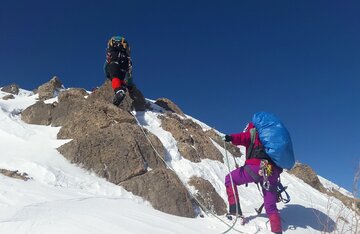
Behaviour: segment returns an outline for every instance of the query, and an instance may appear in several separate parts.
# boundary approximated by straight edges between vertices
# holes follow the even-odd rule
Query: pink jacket
[[[232,144],[237,145],[241,145],[246,147],[246,152],[248,152],[251,141],[251,137],[250,130],[251,129],[255,127],[253,123],[251,121],[247,126],[244,132],[239,133],[235,134],[230,134],[232,137]],[[256,158],[252,158],[246,160],[245,164],[257,165],[260,164],[261,159]],[[254,144],[254,148],[259,147],[257,146],[262,146],[262,144],[259,138],[258,133],[256,133],[256,136]]]

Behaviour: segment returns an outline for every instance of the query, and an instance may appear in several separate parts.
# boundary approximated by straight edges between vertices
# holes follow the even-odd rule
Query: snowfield
[[[37,95],[22,89],[15,99],[3,100],[4,92],[0,92],[0,168],[28,174],[31,179],[27,181],[11,178],[0,174],[0,234],[57,234],[72,233],[77,234],[152,233],[156,234],[169,233],[209,234],[223,233],[229,229],[220,219],[225,220],[224,217],[215,217],[208,213],[193,219],[179,217],[163,213],[152,208],[149,203],[118,186],[111,183],[69,162],[55,149],[70,140],[57,140],[56,136],[60,128],[48,126],[29,125],[21,121],[21,111],[36,102]],[[291,202],[287,204],[278,203],[283,223],[284,233],[312,233],[335,232],[335,223],[346,231],[353,223],[353,212],[342,205],[340,201],[322,194],[294,176],[284,172],[281,177],[282,181],[291,197]],[[158,137],[167,149],[166,162],[175,171],[192,194],[196,189],[186,184],[193,175],[209,180],[221,197],[227,201],[223,180],[228,172],[226,164],[210,160],[203,160],[199,163],[193,163],[183,158],[178,151],[176,142],[172,135],[161,128],[161,120],[156,117],[161,114],[156,107],[154,111],[138,112],[136,115],[140,124]],[[268,220],[265,214],[257,215],[254,209],[262,205],[262,198],[255,184],[251,184],[247,187],[239,186],[240,202],[244,213],[248,220],[246,225],[235,224],[235,230],[231,230],[227,233],[270,233]],[[211,128],[198,120],[193,119],[205,129]],[[225,150],[214,142],[215,146],[223,153],[225,162]],[[245,160],[241,158],[236,162],[241,166]],[[234,170],[234,161],[230,159],[230,167]],[[329,181],[326,186],[337,187]],[[321,178],[322,183],[328,180]],[[233,224],[226,220],[227,224]]]

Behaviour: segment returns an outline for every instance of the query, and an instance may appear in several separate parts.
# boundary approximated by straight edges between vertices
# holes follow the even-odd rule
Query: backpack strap
[[[247,159],[249,159],[251,157],[253,150],[256,137],[257,130],[255,129],[257,128],[253,128],[249,130],[251,139],[251,141],[247,151],[246,158]]]

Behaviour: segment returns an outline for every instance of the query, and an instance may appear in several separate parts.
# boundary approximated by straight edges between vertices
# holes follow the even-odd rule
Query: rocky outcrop
[[[14,95],[18,95],[20,87],[16,84],[9,84],[11,85],[4,86],[1,90],[1,91],[9,93]]]
[[[171,111],[169,112],[175,113],[183,117],[185,117],[185,115],[181,109],[174,103],[170,100],[166,98],[160,98],[156,100],[155,104],[156,104],[161,107],[165,109],[167,111]]]
[[[186,189],[182,184],[176,174],[172,171],[168,169],[156,169],[149,172],[144,175],[136,177],[134,179],[121,183],[122,186],[136,195],[140,196],[144,198],[150,202],[154,208],[167,213],[179,216],[188,217],[196,217],[192,204],[191,199]]]
[[[336,198],[343,202],[344,205],[349,208],[355,210],[359,215],[360,213],[360,199],[349,197],[340,192],[336,189],[334,188],[330,189],[326,189],[320,181],[315,171],[309,166],[308,165],[297,162],[294,167],[290,170],[288,172],[303,180],[303,181],[319,191],[328,195]]]
[[[20,179],[26,181],[30,179],[31,179],[28,175],[27,173],[21,173],[16,170],[15,171],[4,169],[0,169],[0,173],[6,176],[16,179]]]
[[[216,148],[210,139],[202,129],[201,126],[189,119],[185,119],[181,118],[177,115],[169,113],[162,117],[161,116],[162,124],[162,128],[167,131],[170,132],[177,142],[178,149],[181,155],[185,158],[193,162],[199,162],[203,159],[208,159],[217,160],[223,163],[223,157],[219,150]]]
[[[324,192],[325,190],[324,186],[321,183],[315,171],[309,166],[305,164],[302,164],[297,162],[294,167],[290,170],[287,172],[294,175],[299,178],[312,187],[318,190],[319,191]]]
[[[214,212],[214,213],[218,215],[222,215],[226,213],[227,212],[226,205],[224,201],[216,191],[215,189],[210,182],[202,178],[198,177],[192,177],[191,179],[190,177],[189,185],[194,186],[197,191],[195,195],[196,199],[204,206],[209,210]]]
[[[38,87],[37,91],[39,95],[39,99],[42,100],[46,100],[54,97],[64,88],[60,80],[57,76],[54,76],[50,81]]]
[[[74,139],[70,142],[62,146],[58,149],[61,154],[70,161],[79,165],[89,170],[93,171],[100,176],[105,178],[109,181],[116,184],[130,179],[137,176],[147,173],[149,167],[153,169],[158,168],[165,168],[164,164],[149,144],[138,126],[130,123],[123,123],[114,125],[110,127],[100,128],[96,130],[78,135],[78,131],[74,133]],[[160,153],[164,154],[164,149],[160,141],[154,136],[152,136],[152,142]]]
[[[145,129],[141,129],[134,118],[129,112],[136,101],[134,97],[130,98],[128,94],[119,109],[112,104],[113,93],[110,82],[106,81],[103,86],[90,94],[81,89],[75,89],[61,90],[58,96],[58,101],[48,105],[41,101],[23,111],[22,118],[26,123],[61,126],[58,136],[59,139],[73,139],[57,149],[59,152],[70,161],[102,177],[115,184],[122,184],[125,188],[149,201],[155,208],[171,214],[191,217],[195,216],[190,197],[185,187],[173,172],[167,170],[163,158],[165,154],[164,147],[158,138]],[[144,131],[151,142],[150,144],[142,131]],[[143,102],[142,107],[138,106],[139,109],[147,107]],[[139,90],[137,95],[142,95]]]
[[[1,98],[4,100],[15,99],[14,95],[10,94],[8,95],[6,95]]]
[[[46,104],[42,101],[38,101],[33,105],[25,109],[22,113],[21,117],[23,121],[30,124],[45,125],[50,125],[52,121],[52,112],[54,108],[54,105],[50,104]]]
[[[224,147],[224,142],[221,138],[215,131],[214,129],[210,129],[210,130],[205,131],[205,134],[209,137],[219,145],[222,147]],[[242,155],[242,154],[239,148],[236,146],[228,142],[225,142],[225,146],[228,151],[235,157],[241,157]]]
[[[135,87],[134,88],[133,92],[131,92],[132,95],[130,96],[130,92],[127,92],[125,99],[124,99],[119,107],[124,110],[128,111],[132,111],[134,109],[137,111],[143,111],[147,109],[149,109],[149,103],[148,105],[141,91]],[[114,92],[111,86],[111,81],[107,79],[106,78],[104,85],[103,85],[94,91],[88,98],[90,100],[101,100],[105,101],[109,103],[112,103],[114,95]]]

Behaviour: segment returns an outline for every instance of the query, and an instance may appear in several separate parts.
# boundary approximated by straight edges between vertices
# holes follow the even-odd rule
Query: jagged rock
[[[294,167],[290,170],[288,171],[289,173],[294,175],[299,178],[312,187],[316,189],[321,192],[324,192],[325,190],[324,186],[321,183],[315,171],[309,166],[308,165],[297,162]]]
[[[52,126],[64,126],[75,121],[77,124],[79,121],[79,119],[75,119],[76,117],[79,118],[79,116],[75,116],[75,113],[80,111],[84,108],[87,108],[86,102],[85,95],[87,95],[86,91],[82,89],[68,89],[70,90],[61,91],[58,97],[59,103],[56,103],[56,108],[53,109],[51,114],[52,116]]]
[[[179,179],[175,173],[168,169],[155,169],[141,176],[138,176],[121,184],[125,189],[137,195],[142,197],[151,203],[154,208],[167,213],[179,216],[192,218],[196,216],[192,205],[191,198],[186,189]]]
[[[168,111],[178,114],[183,117],[185,117],[185,115],[181,109],[174,103],[170,100],[166,98],[160,98],[156,100],[155,104],[156,104],[161,107]]]
[[[101,101],[101,100],[108,103],[112,103],[114,95],[114,91],[112,90],[111,81],[108,79],[106,79],[103,85],[96,89],[89,95],[88,100],[91,101],[98,100],[96,101]]]
[[[226,205],[224,201],[216,191],[215,189],[210,182],[202,178],[198,177],[191,177],[189,183],[189,185],[194,186],[197,191],[196,198],[200,203],[208,209],[215,212],[218,215],[222,215],[226,213],[227,209]]]
[[[171,133],[178,143],[178,148],[181,155],[185,158],[193,162],[199,162],[203,159],[208,159],[217,160],[223,163],[223,157],[219,150],[213,144],[210,139],[202,129],[201,126],[189,119],[182,119],[174,114],[168,114],[164,117],[161,117],[162,123],[162,128],[167,131]]]
[[[17,171],[13,171],[5,169],[0,169],[0,173],[4,175],[12,178],[19,179],[26,181],[30,179],[31,179],[28,175],[27,173],[20,173],[16,170]]]
[[[144,97],[142,93],[139,89],[135,87],[134,90],[132,97],[131,98],[129,92],[126,93],[126,96],[119,107],[119,108],[124,110],[127,111],[132,111],[134,107],[135,111],[143,111],[150,108],[149,107],[149,106],[146,102]],[[95,90],[91,94],[88,99],[91,100],[102,100],[111,103],[113,102],[114,94],[114,92],[111,86],[111,81],[107,79],[106,79],[103,85],[99,88]]]
[[[58,104],[58,108],[54,110],[54,118],[56,118],[56,123],[61,126],[64,126],[60,130],[58,134],[58,138],[62,139],[77,138],[82,136],[82,135],[91,133],[91,132],[110,127],[119,123],[129,123],[136,124],[136,122],[132,115],[125,111],[111,104],[104,102],[98,102],[96,101],[83,103],[83,106],[79,106],[78,109],[76,107],[72,107],[72,101],[67,102],[61,102]],[[60,121],[63,116],[60,112],[61,108],[68,110],[69,116],[71,118],[66,118]],[[55,111],[58,110],[59,114],[55,116]]]
[[[44,100],[52,98],[58,94],[63,88],[63,86],[60,80],[57,76],[54,76],[50,81],[38,87],[38,91],[39,97],[40,100]]]
[[[1,91],[16,95],[18,95],[19,91],[19,86],[16,84],[11,84],[9,85],[8,85],[2,88]]]
[[[205,131],[206,135],[210,137],[210,138],[222,147],[224,147],[224,142],[221,138],[215,131],[214,129],[210,129],[210,130]],[[239,148],[236,146],[228,142],[226,142],[226,149],[235,157],[241,157],[242,155],[242,154]]]
[[[59,93],[58,97],[58,101],[61,102],[73,99],[85,99],[85,95],[86,97],[88,94],[86,91],[86,90],[79,88],[69,88],[71,89],[64,90]]]
[[[10,94],[8,95],[6,95],[1,98],[4,100],[14,99],[15,98],[14,95]]]
[[[136,125],[128,123],[123,123],[104,128],[100,128],[95,131],[88,132],[84,130],[83,134],[74,136],[72,141],[58,148],[59,152],[66,158],[72,162],[82,166],[87,169],[93,171],[100,176],[106,178],[111,182],[117,184],[136,176],[143,174],[147,171],[148,167],[153,168],[165,167],[163,162],[148,143],[140,128]],[[164,149],[160,141],[154,135],[151,139],[157,151],[163,156],[164,154]],[[146,134],[151,135],[151,133]]]
[[[42,101],[38,101],[38,102],[22,111],[21,116],[22,121],[23,121],[29,124],[46,125],[50,125],[52,120],[52,116],[51,113],[54,107],[52,104],[46,104]]]

